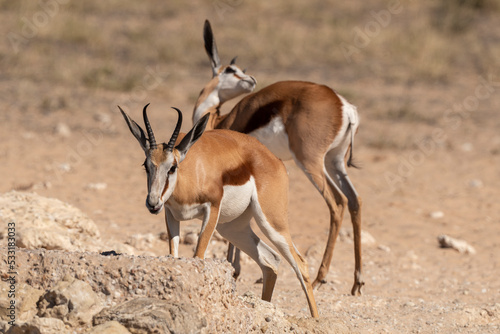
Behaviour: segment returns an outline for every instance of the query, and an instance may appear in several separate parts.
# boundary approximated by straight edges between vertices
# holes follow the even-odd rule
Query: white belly
[[[220,213],[219,218],[219,223],[225,223],[233,220],[242,215],[249,206],[252,196],[256,188],[255,182],[253,177],[250,177],[249,181],[242,185],[236,186],[232,186],[228,185],[223,187],[223,197],[221,203]]]
[[[284,161],[292,159],[292,155],[289,148],[289,143],[288,136],[285,130],[285,127],[282,121],[281,117],[275,117],[265,126],[258,129],[248,134],[258,139],[262,143],[275,155],[280,159]]]
[[[236,186],[227,185],[223,187],[223,196],[221,202],[218,223],[225,223],[233,220],[242,215],[249,206],[253,194],[256,190],[255,181],[253,177],[250,177],[249,181],[242,185]],[[176,203],[174,199],[170,199],[167,204],[167,206],[176,220],[181,221],[198,218],[203,220],[206,215],[210,213],[211,203],[206,203],[187,205],[181,205]]]

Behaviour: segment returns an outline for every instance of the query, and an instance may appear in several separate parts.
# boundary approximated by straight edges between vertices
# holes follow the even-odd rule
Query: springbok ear
[[[220,68],[221,64],[214,36],[211,27],[210,22],[206,19],[204,26],[203,36],[204,38],[205,49],[210,60],[214,78],[217,75]]]
[[[208,113],[202,117],[184,137],[181,141],[175,148],[180,154],[180,161],[184,159],[189,149],[201,136],[205,130],[207,124],[209,119],[210,113]]]
[[[118,107],[126,122],[131,132],[138,141],[145,152],[147,152],[149,149],[150,144],[142,128],[124,112],[120,106],[118,106]]]

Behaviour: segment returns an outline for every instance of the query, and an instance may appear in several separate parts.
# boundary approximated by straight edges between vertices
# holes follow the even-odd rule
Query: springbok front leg
[[[169,244],[170,255],[175,257],[179,257],[178,253],[179,245],[180,222],[174,218],[170,210],[166,208],[165,213],[165,219]]]
[[[194,256],[199,258],[204,259],[206,250],[214,232],[219,218],[220,208],[219,204],[215,205],[211,205],[207,212],[203,221],[199,237],[198,242]]]

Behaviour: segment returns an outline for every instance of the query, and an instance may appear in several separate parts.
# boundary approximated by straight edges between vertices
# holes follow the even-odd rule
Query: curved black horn
[[[231,60],[230,65],[234,65],[236,62],[236,60],[238,56],[236,56]]]
[[[155,149],[157,148],[157,144],[154,136],[153,131],[149,122],[146,110],[150,103],[149,103],[144,107],[143,112],[143,117],[147,132],[149,138],[150,148],[151,149]]]
[[[178,136],[179,135],[182,123],[182,112],[178,109],[174,107],[171,108],[175,110],[176,110],[178,114],[178,120],[174,131],[169,142],[168,141],[167,147],[166,149],[171,152],[173,149]]]

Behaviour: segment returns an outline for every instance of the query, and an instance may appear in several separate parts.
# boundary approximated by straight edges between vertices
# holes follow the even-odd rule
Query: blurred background
[[[442,294],[442,268],[452,263],[465,270],[448,291],[461,291],[463,280],[478,282],[473,289],[499,292],[497,247],[500,228],[499,184],[500,168],[500,96],[500,2],[496,0],[404,1],[266,1],[224,0],[198,1],[82,1],[62,0],[16,1],[1,0],[0,7],[0,191],[33,191],[63,200],[83,210],[97,223],[102,234],[124,239],[132,233],[158,233],[164,230],[163,216],[150,216],[144,205],[146,194],[145,176],[141,168],[144,157],[117,110],[117,103],[139,122],[143,105],[151,101],[150,118],[158,138],[166,142],[171,134],[175,117],[169,106],[179,107],[185,114],[184,131],[191,127],[191,114],[199,92],[212,76],[203,45],[202,31],[205,18],[211,21],[223,65],[238,55],[237,64],[258,80],[257,90],[279,80],[307,80],[330,86],[358,107],[362,123],[356,140],[355,157],[363,169],[348,171],[364,202],[364,227],[383,248],[367,247],[364,256],[368,292],[391,295],[409,288],[401,276],[410,250],[417,256],[418,268],[403,274],[413,278],[409,286],[418,289],[413,277],[426,277],[430,289],[421,292]],[[301,252],[315,254],[309,261],[314,273],[328,232],[328,212],[320,196],[293,163],[287,164],[291,181],[290,220],[293,236]],[[339,242],[330,279],[336,281],[335,291],[347,292],[352,281],[353,256],[350,242]],[[465,258],[446,252],[439,258],[436,236],[443,232],[466,240],[477,247],[478,256]],[[478,302],[490,303],[492,294],[480,296],[471,293]],[[167,253],[166,245],[152,251],[159,255]],[[344,224],[347,236],[351,228],[347,214]],[[231,103],[221,109],[229,112]]]

